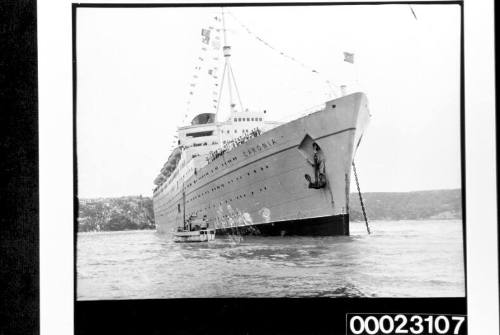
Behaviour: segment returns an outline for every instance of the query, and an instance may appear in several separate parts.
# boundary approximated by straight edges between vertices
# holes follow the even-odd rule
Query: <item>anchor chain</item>
[[[352,161],[352,165],[355,178],[355,180],[359,196],[361,206],[368,234],[371,234],[366,213],[364,204],[362,196],[360,189],[358,178],[354,161]]]

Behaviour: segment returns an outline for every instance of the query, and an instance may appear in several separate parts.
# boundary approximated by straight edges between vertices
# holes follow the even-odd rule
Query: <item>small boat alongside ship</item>
[[[214,240],[215,235],[231,234],[235,231],[242,235],[349,235],[349,197],[352,162],[370,118],[367,99],[364,93],[359,92],[326,101],[323,107],[315,112],[287,123],[269,121],[267,110],[251,110],[236,107],[231,98],[231,74],[231,48],[224,37],[223,54],[225,61],[223,74],[219,88],[223,87],[226,78],[229,91],[230,115],[223,121],[218,114],[201,111],[194,117],[189,125],[178,128],[177,144],[154,183],[153,200],[155,219],[159,233],[172,234],[175,242],[198,242]]]
[[[184,242],[207,242],[215,240],[215,229],[209,229],[208,224],[205,217],[200,220],[195,216],[191,216],[188,220],[184,220],[184,223],[183,227],[179,227],[174,233],[174,242],[179,243]]]
[[[178,231],[174,233],[174,242],[204,242],[213,241],[215,238],[215,229],[200,229],[202,230],[186,231]]]

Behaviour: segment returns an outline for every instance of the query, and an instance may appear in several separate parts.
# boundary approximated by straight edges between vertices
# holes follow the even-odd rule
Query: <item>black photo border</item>
[[[0,184],[0,201],[2,212],[0,221],[0,334],[40,334],[40,268],[39,259],[40,255],[39,210],[39,139],[38,90],[37,5],[36,0],[0,2]]]
[[[290,2],[206,3],[72,3],[73,111],[73,163],[74,183],[73,187],[74,217],[74,333],[79,335],[96,334],[280,334],[345,334],[345,313],[368,313],[372,312],[403,313],[427,313],[467,315],[467,259],[466,230],[465,111],[464,74],[464,1],[368,1],[344,2]],[[77,12],[78,8],[127,8],[202,7],[258,7],[311,6],[402,5],[460,5],[460,132],[462,219],[465,286],[465,297],[449,298],[258,298],[203,298],[77,301],[77,220],[79,208],[78,196],[77,131],[76,119],[77,107],[77,63],[76,42]]]

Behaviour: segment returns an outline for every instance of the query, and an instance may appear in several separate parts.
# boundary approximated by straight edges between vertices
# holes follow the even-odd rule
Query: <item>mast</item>
[[[224,42],[223,48],[223,52],[225,60],[221,82],[219,96],[216,113],[215,120],[218,123],[218,115],[221,97],[224,84],[227,74],[227,81],[229,97],[229,103],[230,113],[234,112],[235,103],[233,102],[233,98],[232,83],[233,83],[237,94],[241,109],[243,112],[243,107],[232,69],[230,60],[231,54],[231,46],[228,45],[227,36],[226,26],[225,21],[224,9],[222,6],[221,10],[222,26]]]
[[[230,111],[233,112],[233,106],[234,108],[232,93],[231,82],[230,78],[231,68],[230,58],[231,54],[231,46],[228,45],[227,40],[227,34],[226,29],[224,12],[224,8],[222,8],[222,20],[223,28],[224,42],[223,51],[225,59],[225,67],[227,71],[228,85],[229,101],[230,107]]]

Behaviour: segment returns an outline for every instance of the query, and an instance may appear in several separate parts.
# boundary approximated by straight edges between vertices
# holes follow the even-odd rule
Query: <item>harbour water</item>
[[[215,241],[208,243],[179,244],[154,231],[138,231],[79,233],[77,237],[77,300],[139,299],[205,297],[461,297],[465,295],[462,230],[462,220],[429,220],[425,221],[370,221],[372,234],[368,236],[364,222],[351,222],[351,236],[321,237],[246,237],[240,242],[229,237],[216,237]]]

